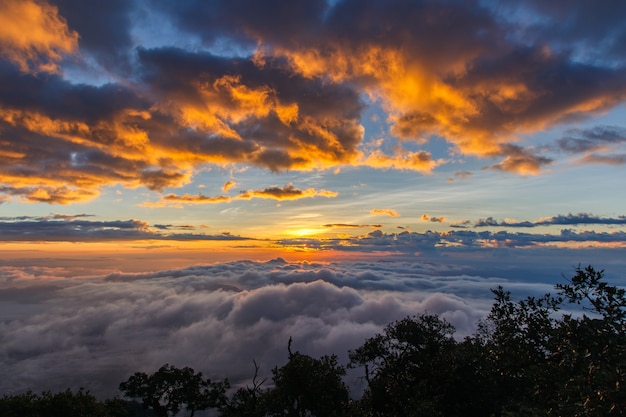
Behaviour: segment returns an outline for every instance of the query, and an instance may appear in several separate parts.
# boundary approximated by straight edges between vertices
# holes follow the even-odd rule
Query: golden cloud
[[[327,40],[323,47],[304,47],[300,49],[277,48],[268,52],[286,57],[293,71],[305,77],[327,79],[335,83],[359,81],[371,100],[381,102],[391,124],[390,133],[400,139],[426,143],[431,135],[441,136],[463,153],[486,157],[491,157],[502,150],[503,146],[517,141],[522,134],[537,132],[570,117],[577,117],[603,111],[619,102],[625,93],[623,84],[616,85],[617,90],[607,87],[582,89],[574,94],[568,93],[571,87],[561,79],[549,78],[544,69],[558,67],[583,82],[596,76],[616,77],[598,68],[577,68],[562,56],[555,55],[545,48],[532,49],[524,55],[520,53],[508,55],[498,50],[484,51],[479,44],[466,53],[459,53],[457,58],[452,58],[449,49],[433,50],[427,55],[420,55],[419,41],[414,49],[367,41],[359,43]],[[431,166],[411,163],[412,159],[395,161],[389,156],[374,155],[369,161],[374,166],[383,168],[387,166],[429,172]],[[540,172],[541,165],[513,157],[501,164],[502,169],[525,174]],[[498,68],[498,73],[494,74],[493,66]]]
[[[532,153],[531,150],[522,148],[514,145],[503,145],[498,153],[499,154],[506,155],[505,159],[491,168],[514,173],[521,175],[536,175],[540,173],[543,167],[549,165],[553,162],[551,159]]]
[[[168,202],[172,202],[188,204],[213,204],[226,203],[232,200],[229,196],[206,196],[201,194],[195,195],[186,194],[182,195],[178,195],[171,193],[163,196],[163,200]]]
[[[238,195],[233,197],[225,196],[208,196],[201,194],[194,195],[190,194],[179,195],[172,193],[164,195],[160,201],[142,203],[142,206],[149,207],[163,207],[168,205],[209,204],[229,203],[235,200],[249,200],[255,198],[282,200],[295,200],[304,198],[323,197],[329,198],[336,197],[339,193],[326,190],[317,190],[313,188],[303,189],[298,189],[291,184],[287,184],[283,187],[274,186],[259,190],[251,190],[243,191]]]
[[[1,186],[0,192],[11,195],[20,196],[22,201],[28,203],[42,203],[66,205],[90,200],[98,196],[98,192],[79,188],[63,186],[58,187],[44,186],[12,187],[14,186]]]
[[[373,209],[370,211],[370,215],[374,216],[378,215],[382,215],[394,217],[400,217],[399,213],[395,210],[386,208],[387,209]]]
[[[437,223],[441,223],[446,221],[446,218],[442,216],[443,217],[432,217],[427,214],[421,214],[423,215],[419,218],[423,221],[428,221]]]
[[[236,184],[236,182],[234,181],[227,181],[222,187],[222,191],[226,192],[227,191],[234,187]]]
[[[138,64],[124,83],[95,86],[74,83],[60,75],[59,63],[66,55],[77,52],[79,35],[71,30],[57,9],[44,0],[0,1],[0,55],[14,65],[0,75],[4,91],[0,105],[0,175],[7,195],[20,195],[28,201],[67,203],[95,197],[102,185],[114,184],[160,191],[190,183],[192,175],[207,164],[256,166],[270,171],[332,169],[337,173],[345,165],[416,171],[427,175],[446,162],[425,150],[410,151],[406,141],[426,145],[435,134],[452,144],[452,151],[500,160],[489,168],[525,175],[536,175],[551,165],[552,160],[535,149],[513,145],[524,133],[534,132],[557,123],[607,109],[626,97],[622,73],[613,68],[575,62],[564,54],[554,54],[544,45],[518,45],[503,36],[505,28],[484,11],[457,5],[408,5],[380,10],[373,4],[353,19],[330,19],[315,31],[315,38],[295,31],[292,39],[282,41],[258,28],[252,30],[242,21],[242,31],[259,45],[252,58],[232,58],[174,48],[134,49]],[[257,198],[281,200],[337,196],[336,192],[311,188],[302,190],[290,185],[245,191],[235,197],[167,194],[159,203],[198,204]],[[364,152],[363,108],[371,103],[382,108],[395,143],[392,152],[383,151],[382,142],[376,142]],[[587,154],[580,162],[624,164],[624,155]],[[411,13],[413,24],[380,31],[406,13]],[[126,46],[112,42],[108,44],[117,53],[127,53]],[[86,48],[85,52],[101,66],[99,54]],[[363,21],[375,18],[380,25],[362,25]],[[231,180],[222,187],[224,194],[235,185]],[[331,7],[329,13],[346,13],[346,9]],[[32,73],[39,71],[57,72],[43,77]],[[462,171],[454,176],[464,178],[471,174]],[[347,26],[341,30],[334,26],[340,21]]]
[[[21,71],[39,71],[58,72],[57,62],[62,59],[63,55],[73,53],[78,47],[78,33],[70,31],[64,18],[58,14],[58,9],[44,1],[22,0],[5,0],[0,3],[0,53],[6,58],[18,65]]]
[[[336,192],[325,190],[317,190],[313,188],[302,190],[294,187],[290,182],[283,187],[272,186],[261,190],[250,190],[241,192],[237,199],[247,199],[258,198],[280,200],[295,200],[303,198],[310,198],[319,196],[329,198],[335,197],[339,194]]]
[[[438,166],[445,162],[443,159],[433,160],[431,154],[425,151],[409,152],[404,151],[394,155],[388,155],[379,150],[375,150],[367,154],[362,156],[358,164],[380,169],[392,169],[416,171],[425,174],[429,174]]]
[[[326,224],[322,226],[325,228],[375,228],[379,228],[383,226],[380,224],[352,224],[338,223],[334,223],[332,224]]]

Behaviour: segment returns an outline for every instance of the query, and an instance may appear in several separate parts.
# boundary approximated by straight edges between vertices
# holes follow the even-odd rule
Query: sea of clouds
[[[518,295],[537,295],[549,292],[563,277],[541,264],[513,268],[505,256],[485,261],[482,267],[462,265],[461,261],[443,260],[428,262],[415,259],[392,260],[372,257],[371,261],[322,263],[286,261],[280,258],[265,262],[245,261],[191,266],[186,268],[140,273],[113,273],[108,275],[83,277],[67,274],[63,268],[1,266],[0,271],[0,393],[18,393],[30,389],[36,391],[84,387],[100,397],[119,396],[118,385],[136,371],[153,372],[165,363],[191,367],[214,379],[228,377],[233,384],[245,384],[254,374],[254,360],[259,366],[260,377],[270,376],[272,367],[286,363],[288,339],[293,338],[293,349],[315,356],[336,353],[342,365],[348,362],[348,351],[357,347],[392,321],[424,312],[439,315],[454,325],[460,338],[473,332],[477,322],[488,313],[493,299],[490,289],[501,285]],[[358,372],[352,372],[347,383],[357,388],[361,383]],[[564,265],[560,271],[571,276],[573,265]]]

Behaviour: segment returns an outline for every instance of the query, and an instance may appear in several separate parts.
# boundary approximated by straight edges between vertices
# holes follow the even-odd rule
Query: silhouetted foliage
[[[252,382],[252,387],[247,386],[237,389],[231,396],[221,409],[221,416],[226,417],[261,417],[266,415],[265,406],[265,400],[263,396],[264,392],[261,388],[267,378],[259,380],[258,372],[260,368],[254,360],[255,373]]]
[[[125,382],[121,383],[119,388],[128,397],[141,399],[143,406],[152,409],[157,417],[167,417],[170,413],[175,416],[183,406],[190,412],[193,417],[196,411],[222,407],[226,400],[226,391],[229,387],[228,381],[213,382],[209,379],[203,379],[201,374],[188,367],[180,369],[167,364],[151,375],[140,372],[135,373]]]
[[[344,367],[338,365],[337,356],[323,356],[317,359],[299,352],[289,352],[289,362],[281,368],[274,368],[272,372],[273,376],[274,388],[264,394],[269,416],[301,417],[308,416],[327,417],[341,416],[345,415],[349,402],[349,390],[342,380],[346,372]]]
[[[623,415],[626,398],[624,383],[626,368],[626,340],[625,336],[626,298],[624,289],[609,285],[603,281],[604,273],[589,266],[583,269],[578,267],[574,276],[567,284],[556,284],[557,296],[552,296],[548,294],[538,299],[531,297],[515,303],[510,300],[510,294],[501,289],[495,290],[496,300],[487,321],[489,329],[485,347],[489,354],[489,359],[496,371],[494,377],[502,391],[498,398],[505,398],[503,408],[511,415],[526,415],[530,412],[546,415],[596,416]],[[555,313],[566,307],[573,310],[559,316]]]
[[[603,271],[579,267],[570,282],[556,286],[557,294],[512,301],[510,293],[500,287],[494,290],[495,302],[488,317],[480,323],[477,333],[461,342],[452,338],[454,331],[451,325],[435,316],[423,315],[404,319],[389,325],[383,332],[367,340],[364,345],[350,353],[351,366],[363,366],[368,387],[361,401],[368,414],[374,416],[597,416],[624,415],[626,406],[625,378],[626,374],[626,296],[624,290],[603,282]],[[571,310],[559,316],[559,312],[566,307]]]
[[[0,401],[0,416],[7,417],[64,417],[68,416],[77,417],[127,417],[131,415],[124,401],[118,399],[99,401],[87,391],[81,389],[75,393],[68,389],[64,392],[54,393],[47,391],[38,396],[30,391],[23,394],[9,396],[5,395]]]
[[[222,416],[231,417],[239,416],[256,417],[284,417],[326,416],[330,417],[347,415],[350,401],[348,388],[342,379],[346,372],[344,367],[340,366],[335,355],[322,357],[317,359],[299,352],[291,352],[291,338],[288,345],[289,354],[289,360],[283,367],[275,367],[272,371],[272,377],[273,387],[261,391],[261,386],[265,381],[258,381],[258,368],[255,362],[255,374],[252,387],[241,388],[234,393],[227,406],[222,412]]]
[[[374,415],[415,416],[420,415],[432,415],[445,392],[445,387],[441,383],[447,379],[450,364],[445,360],[449,350],[456,344],[452,337],[454,330],[450,324],[432,315],[421,315],[396,322],[387,326],[383,333],[370,338],[361,347],[350,353],[351,366],[364,366],[368,388],[364,401],[368,402]]]

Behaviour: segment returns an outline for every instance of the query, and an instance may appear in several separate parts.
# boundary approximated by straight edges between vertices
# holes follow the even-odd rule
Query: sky
[[[113,0],[105,2],[74,0],[0,0],[0,393],[84,386],[101,395],[115,395],[116,385],[136,370],[151,371],[166,362],[241,381],[253,375],[252,359],[267,371],[286,358],[286,341],[293,336],[295,347],[308,354],[347,353],[395,319],[426,311],[442,315],[466,336],[489,310],[492,288],[500,284],[520,295],[545,293],[582,263],[604,269],[611,283],[626,283],[626,61],[626,3],[619,1],[523,1],[241,0]]]

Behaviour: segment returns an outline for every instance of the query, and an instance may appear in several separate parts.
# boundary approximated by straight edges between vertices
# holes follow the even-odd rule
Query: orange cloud
[[[311,198],[320,196],[329,198],[336,197],[339,193],[326,190],[317,190],[313,188],[302,190],[294,187],[293,184],[288,184],[283,187],[272,186],[261,190],[247,190],[234,197],[224,196],[208,196],[201,194],[194,195],[188,194],[179,195],[172,193],[164,195],[161,200],[153,203],[148,202],[142,203],[142,206],[155,208],[159,207],[163,207],[170,204],[212,204],[229,203],[235,200],[249,200],[255,198],[282,200],[295,200],[305,198]]]
[[[431,153],[425,151],[409,152],[401,152],[393,156],[385,154],[379,150],[375,150],[367,155],[363,155],[359,164],[380,169],[392,169],[416,171],[425,174],[429,174],[438,166],[445,161],[441,159],[433,161]]]
[[[298,49],[276,48],[265,52],[285,56],[293,71],[305,77],[327,79],[336,83],[358,81],[372,100],[381,102],[391,124],[390,133],[401,139],[426,143],[431,135],[441,136],[463,153],[487,158],[500,151],[503,146],[520,140],[522,134],[537,132],[564,120],[604,111],[620,102],[626,90],[617,73],[593,67],[579,67],[567,61],[568,57],[553,54],[546,48],[540,46],[509,54],[474,38],[463,39],[457,34],[440,42],[436,41],[429,47],[415,37],[415,43],[408,47],[400,41],[394,45],[392,35],[379,39],[364,39],[359,42],[342,41],[328,38],[323,45],[313,44]],[[544,72],[545,68],[558,68],[581,83],[590,82],[597,77],[610,77],[612,81],[601,88],[590,88],[571,93],[571,85],[561,78],[549,78]],[[449,26],[448,13],[437,14],[427,9],[420,18],[427,20],[423,27]],[[536,167],[518,160],[503,162],[503,169],[524,173],[537,172]],[[404,34],[400,27],[397,35],[401,40]],[[442,44],[453,39],[457,44]],[[615,81],[615,89],[607,86]]]
[[[5,0],[0,3],[0,53],[6,58],[18,65],[21,71],[43,71],[58,72],[57,62],[62,59],[63,55],[73,53],[78,48],[78,33],[70,31],[64,18],[58,15],[58,9],[44,1],[20,0]]]
[[[373,216],[378,215],[382,215],[394,217],[398,217],[400,216],[398,212],[392,209],[372,209],[369,214]]]
[[[432,217],[426,214],[424,214],[421,216],[421,220],[424,221],[428,221],[432,222],[441,223],[446,221],[446,218],[444,217]]]
[[[236,185],[236,182],[234,181],[227,181],[222,187],[222,191],[226,192]]]
[[[510,172],[522,175],[536,175],[541,172],[542,167],[549,165],[553,162],[551,159],[533,153],[529,150],[513,145],[503,145],[501,150],[497,153],[506,155],[505,159],[501,162],[492,166],[493,169]]]
[[[262,190],[253,190],[243,191],[236,199],[246,199],[259,198],[281,200],[295,200],[303,198],[310,198],[320,196],[330,198],[335,197],[339,194],[336,192],[325,190],[317,190],[313,188],[309,188],[305,190],[302,190],[294,187],[293,184],[287,184],[283,187],[274,186],[266,188]]]
[[[43,203],[64,205],[91,200],[99,195],[97,192],[93,191],[64,186],[57,187],[45,186],[13,187],[11,186],[0,186],[0,192],[6,194],[20,196],[23,201],[29,203]],[[7,201],[6,199],[1,201]]]
[[[326,224],[322,226],[325,228],[379,228],[383,226],[380,224],[352,224],[338,223],[335,223],[331,224]]]
[[[609,109],[626,96],[626,84],[621,70],[601,62],[582,63],[563,52],[555,53],[543,44],[520,44],[506,35],[514,24],[498,20],[489,10],[460,3],[400,2],[391,7],[375,1],[362,8],[355,3],[311,3],[312,10],[323,4],[329,18],[320,26],[319,13],[306,13],[302,21],[284,19],[274,25],[259,25],[260,20],[238,15],[234,26],[229,11],[211,28],[229,38],[232,27],[258,47],[253,57],[234,57],[173,47],[132,49],[132,39],[106,32],[111,22],[126,24],[118,33],[127,29],[128,3],[117,3],[115,19],[66,14],[70,24],[45,0],[0,0],[0,53],[8,67],[0,75],[2,87],[0,114],[0,175],[8,196],[21,196],[28,201],[65,202],[94,198],[102,185],[143,186],[159,192],[191,182],[193,173],[209,164],[253,166],[272,171],[330,169],[337,173],[346,165],[430,173],[446,162],[424,150],[410,151],[416,143],[425,149],[434,134],[448,142],[451,155],[470,154],[485,158],[499,158],[488,168],[531,176],[548,168],[553,160],[536,150],[514,144],[526,133]],[[76,83],[61,74],[60,62],[78,49],[79,34],[68,28],[83,28],[93,18],[103,25],[95,34],[85,30],[80,48],[94,68],[107,68],[112,79],[125,80],[98,86]],[[562,142],[563,150],[597,152],[578,161],[624,165],[624,154],[597,144],[616,143],[583,136]],[[386,153],[381,140],[363,151],[365,106],[381,107],[385,115],[378,121],[389,124],[394,150]],[[278,200],[338,195],[330,190],[297,189],[291,185],[246,191],[231,199],[269,198]],[[132,56],[138,63],[119,73],[105,61],[112,57]],[[188,18],[171,20],[182,32],[202,30]],[[179,204],[209,202],[213,197],[182,197]],[[295,25],[283,33],[277,29],[288,21]],[[224,194],[235,185],[230,181],[223,185]],[[592,139],[592,149],[581,139]],[[57,72],[42,76],[38,71]]]
[[[287,169],[307,170],[323,168],[336,168],[338,164],[353,163],[358,155],[358,145],[362,142],[364,130],[360,123],[360,98],[355,90],[301,77],[287,70],[281,62],[260,63],[252,59],[203,61],[204,55],[171,50],[141,50],[138,56],[153,74],[160,100],[154,106],[160,117],[173,118],[177,130],[183,127],[190,140],[175,143],[177,151],[188,150],[187,157],[223,165],[235,162],[255,165],[278,172]],[[164,87],[159,79],[175,80]],[[176,60],[181,65],[173,66],[166,63]]]
[[[231,198],[227,196],[214,196],[214,197],[202,195],[203,194],[194,195],[186,194],[182,195],[178,195],[171,193],[163,196],[163,200],[168,202],[172,202],[188,204],[212,204],[227,203],[231,201]]]

